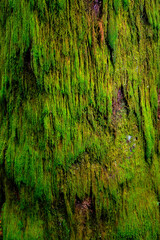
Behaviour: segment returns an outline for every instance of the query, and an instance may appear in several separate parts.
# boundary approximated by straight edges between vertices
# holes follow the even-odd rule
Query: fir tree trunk
[[[111,239],[146,239],[151,240],[160,239],[160,2],[156,0],[95,0],[0,0],[0,185],[0,219],[2,215],[2,231],[0,221],[0,236],[5,240],[53,240],[64,239],[68,240]]]

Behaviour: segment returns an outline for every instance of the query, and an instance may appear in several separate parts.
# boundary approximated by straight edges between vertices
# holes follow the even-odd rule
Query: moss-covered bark
[[[4,240],[68,239],[160,239],[160,213],[159,209],[160,199],[160,121],[158,119],[158,94],[160,87],[160,2],[156,0],[105,0],[101,1],[81,0],[1,0],[0,6],[0,169],[2,220]]]

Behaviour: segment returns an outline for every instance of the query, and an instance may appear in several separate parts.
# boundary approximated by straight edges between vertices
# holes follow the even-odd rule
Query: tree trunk
[[[0,181],[1,185],[0,206],[0,222],[2,217],[2,229],[0,235],[6,240],[30,240],[69,239],[73,240],[106,239],[160,239],[160,102],[160,2],[156,0],[121,0],[105,0],[101,1],[85,0],[1,0],[0,5]]]

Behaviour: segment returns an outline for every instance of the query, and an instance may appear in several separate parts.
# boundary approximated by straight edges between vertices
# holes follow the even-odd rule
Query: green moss
[[[123,0],[123,6],[125,10],[128,10],[129,5],[129,1],[127,0]]]
[[[117,15],[120,7],[121,3],[121,1],[119,0],[114,0],[114,8]]]
[[[108,30],[108,41],[109,45],[113,51],[114,49],[115,51],[116,45],[116,41],[118,36],[118,32],[116,18],[113,11],[110,11],[109,14]]]
[[[55,1],[45,0],[41,1],[25,0],[6,1],[2,0],[0,6],[0,167],[3,171],[0,180],[4,184],[5,203],[3,209],[3,229],[4,239],[112,239],[156,239],[159,235],[159,211],[157,207],[159,200],[159,154],[160,150],[159,135],[159,122],[157,118],[158,102],[157,90],[160,86],[159,55],[160,51],[159,36],[159,1],[139,0],[135,2],[125,1],[103,1],[98,19],[94,15],[94,7],[91,2],[61,0]]]

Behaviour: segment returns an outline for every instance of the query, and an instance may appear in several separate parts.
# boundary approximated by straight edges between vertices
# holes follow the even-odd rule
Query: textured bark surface
[[[0,201],[3,235],[4,240],[82,239],[160,239],[160,116],[160,4],[158,0],[139,0],[135,1],[123,0],[105,0],[101,1],[81,0],[0,0],[0,194]]]

